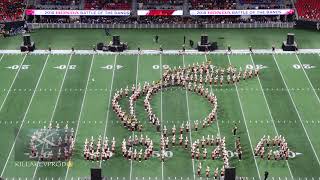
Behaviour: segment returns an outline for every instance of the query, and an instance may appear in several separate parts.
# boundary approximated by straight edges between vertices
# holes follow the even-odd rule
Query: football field
[[[103,175],[113,180],[156,180],[205,179],[204,169],[200,178],[196,174],[198,164],[200,160],[203,167],[210,166],[211,174],[216,167],[222,168],[222,159],[191,160],[190,151],[179,146],[169,147],[165,161],[161,162],[157,155],[159,149],[160,135],[149,121],[143,106],[143,97],[136,102],[137,117],[143,125],[143,132],[131,132],[124,128],[112,110],[111,99],[117,90],[140,83],[156,81],[160,79],[164,68],[186,66],[211,60],[213,66],[226,68],[231,64],[236,67],[244,69],[260,68],[260,75],[256,78],[243,81],[235,85],[211,86],[210,90],[218,97],[218,112],[217,121],[211,126],[190,133],[190,143],[207,135],[226,137],[226,147],[229,152],[231,166],[236,167],[237,176],[252,179],[262,178],[267,170],[273,180],[301,179],[320,180],[320,118],[320,55],[315,53],[299,54],[239,54],[227,55],[223,53],[217,54],[170,55],[166,54],[140,55],[136,54],[132,55],[120,54],[109,55],[76,53],[72,54],[0,54],[0,174],[6,179],[24,180],[29,179],[66,179],[75,180],[90,177],[90,168],[101,167]],[[175,124],[178,128],[182,123],[203,119],[211,110],[210,104],[196,94],[179,88],[170,88],[155,95],[151,103],[154,111],[161,120],[161,124],[169,129]],[[46,127],[51,123],[54,125],[58,124],[63,128],[66,124],[75,131],[75,151],[69,162],[38,163],[36,159],[29,159],[27,146],[33,131]],[[147,135],[154,141],[155,155],[150,159],[142,162],[126,160],[121,152],[121,141],[135,135],[142,135]],[[289,160],[269,160],[254,157],[253,150],[264,135],[272,137],[280,134],[285,138],[291,151]],[[117,139],[116,152],[109,161],[88,161],[83,158],[84,139],[93,137],[97,139],[99,135]],[[239,161],[235,153],[235,141],[237,137],[233,136],[232,129],[236,123],[243,150],[243,160]],[[125,99],[121,104],[127,111],[129,100]]]

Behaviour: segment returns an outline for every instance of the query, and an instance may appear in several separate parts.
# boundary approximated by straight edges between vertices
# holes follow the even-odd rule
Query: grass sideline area
[[[103,175],[116,180],[147,180],[206,179],[194,176],[194,170],[200,161],[191,161],[189,150],[180,147],[170,148],[172,156],[163,163],[156,157],[144,162],[129,161],[123,158],[120,151],[122,139],[133,135],[123,127],[109,106],[110,99],[116,89],[147,81],[151,82],[159,79],[164,67],[175,67],[212,60],[212,65],[226,67],[230,64],[242,68],[258,66],[262,68],[259,78],[241,82],[238,86],[230,85],[219,87],[212,86],[212,91],[218,96],[218,121],[211,126],[197,132],[192,132],[192,140],[199,139],[203,136],[219,134],[226,138],[227,149],[233,152],[235,139],[231,132],[236,122],[244,153],[242,162],[235,157],[230,158],[231,165],[237,168],[237,176],[256,180],[268,170],[272,179],[306,179],[315,180],[320,178],[320,163],[318,158],[320,151],[319,127],[320,103],[319,95],[320,91],[319,75],[320,59],[319,54],[264,54],[228,55],[220,54],[198,55],[72,55],[0,54],[0,134],[2,138],[0,144],[0,170],[2,177],[10,179],[83,179],[89,176],[91,167],[99,167],[100,163],[85,161],[82,154],[85,138],[96,137],[105,133],[109,138],[115,137],[117,141],[117,152],[110,160],[101,164]],[[77,130],[76,149],[70,165],[64,164],[59,167],[53,166],[36,166],[31,161],[18,159],[24,151],[18,146],[23,144],[28,133],[48,125],[50,119],[62,127],[66,124]],[[171,88],[156,95],[152,100],[152,106],[156,114],[161,117],[163,123],[169,130],[174,124],[201,119],[211,110],[206,101],[196,95],[177,88]],[[250,45],[259,48],[270,48],[274,41],[278,46],[285,37],[287,32],[295,32],[298,44],[303,48],[320,48],[319,34],[311,31],[297,30],[209,30],[209,38],[215,35],[225,39],[220,39],[219,44],[225,46],[230,43],[234,48],[245,49]],[[78,49],[90,49],[90,45],[105,39],[104,30],[37,30],[31,37],[38,45],[38,49],[46,49],[49,44],[54,49],[69,49],[73,45]],[[133,30],[115,30],[116,34],[121,34],[121,39],[136,47],[136,40],[144,49],[156,49],[160,46],[152,41],[153,35],[158,33],[165,49],[178,49],[184,37],[178,30],[173,33],[168,30],[150,30],[138,32]],[[252,149],[264,135],[274,136],[279,133],[286,138],[289,147],[294,154],[288,161],[268,161],[252,156]],[[143,106],[143,100],[139,100],[136,106],[138,118],[142,120],[144,128],[143,134],[154,139],[156,150],[160,134],[149,124]],[[0,49],[17,49],[21,41],[20,36],[0,40]],[[218,167],[222,166],[222,160],[201,160],[203,166]],[[202,30],[187,30],[194,39],[199,39]],[[19,129],[21,130],[16,142],[14,141]],[[51,32],[57,35],[50,36]]]
[[[286,40],[286,35],[290,32],[295,33],[299,48],[309,49],[320,48],[320,36],[317,31],[313,31],[298,29],[109,29],[110,36],[106,36],[106,33],[104,29],[39,29],[31,33],[31,38],[36,44],[36,49],[48,49],[49,45],[53,49],[71,49],[72,45],[76,49],[90,49],[99,42],[108,42],[112,40],[112,35],[116,34],[120,35],[121,41],[128,42],[129,48],[130,49],[136,50],[138,46],[142,49],[158,49],[161,44],[163,49],[181,49],[183,42],[183,36],[187,36],[186,48],[189,49],[189,39],[192,39],[195,43],[199,41],[201,34],[206,33],[211,41],[217,41],[219,49],[226,49],[229,44],[231,45],[233,49],[247,49],[250,45],[255,49],[269,49],[274,44],[277,48],[281,48],[282,41]],[[21,36],[17,36],[13,37],[0,39],[0,49],[19,49],[22,40]],[[159,35],[159,43],[154,43],[153,39],[155,35]]]

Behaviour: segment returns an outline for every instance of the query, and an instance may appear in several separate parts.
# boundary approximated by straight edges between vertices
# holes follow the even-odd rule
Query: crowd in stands
[[[318,0],[298,0],[295,5],[299,16],[301,18],[311,20],[320,20],[320,1]]]
[[[131,8],[131,4],[130,0],[85,0],[85,4],[84,9],[89,10],[98,9],[113,10],[117,9],[118,10],[130,10]]]
[[[42,5],[48,5],[52,6],[50,5],[57,6],[68,6],[79,5],[80,1],[81,0],[38,0],[37,4]]]
[[[236,9],[236,0],[191,0],[191,8],[194,9],[208,10],[209,9]]]
[[[22,19],[25,5],[23,1],[24,0],[1,0],[0,3],[0,22],[3,22],[20,20]]]
[[[258,9],[275,9],[286,8],[289,4],[290,6],[291,2],[287,2],[284,0],[239,0],[239,5],[243,7],[249,9],[247,8],[253,9],[251,8]]]

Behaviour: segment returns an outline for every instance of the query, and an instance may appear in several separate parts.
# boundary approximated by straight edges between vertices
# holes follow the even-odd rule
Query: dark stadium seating
[[[0,3],[0,22],[7,21],[12,21],[21,20],[22,18],[23,13],[25,5],[24,7],[24,5],[23,0],[1,0]]]
[[[85,0],[85,5],[84,9],[89,10],[97,9],[114,10],[130,10],[131,8],[131,2],[128,0]]]
[[[239,0],[241,6],[242,5],[248,5],[249,8],[253,8],[266,9],[274,9],[285,8],[285,4],[284,0]]]
[[[309,20],[320,20],[320,1],[318,0],[298,0],[295,5],[299,16],[301,18]]]
[[[191,0],[191,3],[192,9],[236,9],[236,0]]]
[[[38,0],[37,3],[37,4],[44,5],[62,6],[77,5],[79,5],[80,1],[81,0]]]

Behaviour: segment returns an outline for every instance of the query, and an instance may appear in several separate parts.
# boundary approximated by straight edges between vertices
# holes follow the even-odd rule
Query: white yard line
[[[216,122],[217,124],[218,132],[218,136],[221,137],[221,133],[220,130],[218,118],[217,118]],[[211,94],[213,91],[212,84],[211,86],[210,84],[210,88]],[[208,61],[207,56],[205,53],[205,60]]]
[[[190,125],[191,125],[190,116],[189,104],[188,95],[188,91],[186,87],[185,88],[186,94],[185,92],[186,97],[187,111],[188,120]],[[195,167],[194,160],[193,158],[192,160],[193,176],[194,180],[196,179]],[[189,131],[190,147],[192,147],[192,142],[193,144],[192,139],[192,129],[191,127]],[[183,67],[185,67],[184,53],[182,57],[183,61]]]
[[[246,121],[246,117],[245,117],[243,109],[241,99],[240,101],[240,96],[238,91],[237,84],[235,84],[237,95],[239,101],[240,107],[242,114],[244,122],[246,129],[246,130],[248,137],[251,148],[250,147],[252,154],[252,156],[254,160],[256,168],[259,178],[260,180],[261,178],[261,177],[258,166],[256,160],[253,150],[253,148],[250,135],[247,125]],[[227,55],[230,66],[231,64],[231,63],[229,55]]]
[[[296,112],[301,123],[305,133],[307,136],[307,137],[312,149],[315,156],[319,165],[320,165],[320,162],[316,152],[312,143],[309,136],[307,131],[305,127],[299,112],[293,99],[290,91],[288,91],[289,95]],[[275,56],[273,54],[273,58],[277,66],[278,70],[279,71],[283,81],[287,89],[288,89],[288,87],[283,75],[278,64]]]
[[[161,84],[160,97],[160,105],[161,103],[160,110],[161,108],[160,113],[160,118],[161,128],[160,132],[162,136],[163,124],[163,105],[162,101],[163,103],[162,98],[163,98],[162,95],[162,86]],[[162,70],[163,72],[162,61],[162,54],[160,54],[160,78],[162,83],[162,72],[163,74]],[[161,170],[162,174],[161,176],[162,178],[160,179],[164,180],[164,163],[162,160],[161,165]]]
[[[314,87],[307,74],[304,67],[303,66],[297,54],[296,53],[296,57],[301,67],[301,68],[303,71],[312,89],[319,103],[320,103],[320,101],[319,97],[314,88]]]
[[[14,148],[17,140],[20,134],[21,130],[23,126],[27,115],[29,111],[29,109],[31,105],[36,92],[35,90],[34,90],[28,105],[23,117],[23,118],[18,131],[16,135],[10,151],[6,161],[3,169],[1,173],[0,177],[2,177],[4,173],[8,162],[10,158]],[[36,90],[39,84],[41,79],[48,60],[50,56],[49,54],[46,59],[42,69],[39,77],[36,84],[35,88]],[[14,82],[17,76],[18,72],[19,72],[24,61],[27,55],[28,54],[26,54],[19,68],[13,81]],[[8,92],[5,99],[7,98],[9,91]],[[13,84],[13,82],[10,88],[10,90]],[[1,106],[0,111],[2,107],[3,106]]]
[[[52,123],[53,119],[56,109],[58,102],[60,98],[62,88],[66,77],[67,71],[68,71],[70,62],[72,58],[72,53],[69,58],[68,63],[66,67],[66,70],[64,74],[63,79],[60,86],[60,90],[58,94],[58,96],[55,103],[54,108],[51,115],[50,119],[50,123]],[[34,171],[33,176],[33,180],[35,177],[38,169],[38,165],[40,161],[40,156],[39,159],[38,158],[36,169]],[[43,150],[44,146],[44,144],[42,147]]]
[[[115,73],[116,68],[117,56],[119,55],[115,55],[115,57],[113,67],[112,78],[110,88],[108,103],[107,113],[106,120],[105,119],[106,123],[104,129],[103,138],[107,137],[106,136],[106,132],[108,125],[109,116],[110,112],[111,101],[112,97],[113,85]],[[100,161],[99,167],[101,168],[102,164],[102,158]]]
[[[269,105],[267,99],[263,90],[259,75],[258,76],[257,78],[261,89],[261,91],[262,93],[267,107],[271,121],[275,130],[277,136],[279,136],[279,134],[275,124],[274,121]],[[288,160],[286,160],[286,163],[292,180],[293,179],[294,179],[291,169],[289,165]],[[252,55],[250,53],[250,58],[254,67],[255,67],[255,63],[254,63]]]
[[[135,86],[137,89],[138,80],[139,66],[139,62],[140,56],[138,53],[137,59],[136,70],[136,75]],[[132,176],[133,166],[133,161],[131,158],[130,167],[130,180],[132,180]],[[132,131],[132,136],[134,139],[134,132],[136,131]]]
[[[3,101],[0,107],[0,111],[1,111],[3,107],[10,92],[17,77],[26,58],[27,56],[27,55],[26,53],[22,61],[23,62],[21,62],[19,67],[11,84]]]
[[[91,75],[92,68],[95,55],[92,56],[92,57],[90,66],[88,75],[86,84],[84,93],[81,105],[80,112],[78,117],[77,124],[75,131],[74,141],[76,144],[76,140],[78,133],[79,128],[82,115],[83,109],[85,103],[86,95],[90,79]],[[65,180],[67,180],[68,175],[70,167],[71,166],[67,166],[67,168],[65,176]],[[70,161],[71,159],[73,157],[70,157]]]
[[[1,62],[4,56],[4,55],[3,53],[0,59],[0,63]]]

